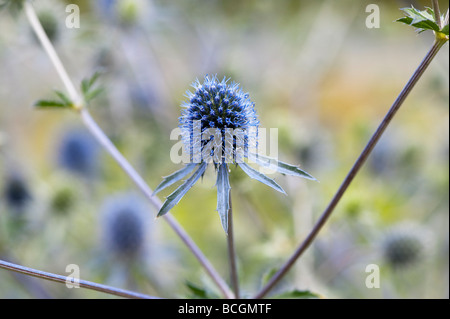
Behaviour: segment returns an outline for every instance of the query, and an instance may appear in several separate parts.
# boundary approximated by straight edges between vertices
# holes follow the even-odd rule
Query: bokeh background
[[[176,127],[184,94],[194,80],[208,74],[230,77],[241,85],[255,102],[262,127],[278,129],[280,160],[299,165],[319,179],[319,183],[279,175],[274,178],[289,193],[286,197],[232,169],[231,180],[239,274],[244,296],[251,296],[260,288],[265,277],[282,264],[311,229],[382,118],[433,42],[433,33],[416,34],[412,28],[393,22],[403,14],[398,8],[431,6],[430,1],[310,1],[292,0],[164,1],[160,0],[76,1],[81,9],[81,29],[67,29],[65,7],[70,1],[36,0],[34,5],[71,78],[77,83],[101,70],[100,84],[105,91],[89,105],[91,113],[111,139],[154,189],[164,177],[181,167],[170,161],[169,151],[176,142],[169,139],[170,131]],[[75,112],[33,109],[35,100],[53,98],[53,89],[65,89],[22,14],[14,15],[0,11],[0,259],[67,276],[66,265],[79,264],[82,279],[164,297],[191,297],[187,282],[216,291],[208,277],[169,227],[159,219],[118,166],[89,135]],[[439,53],[398,114],[313,245],[273,293],[291,289],[310,290],[328,298],[448,298],[449,180],[449,119],[448,115],[449,53],[448,44]],[[212,168],[172,211],[175,216],[223,276],[229,278],[226,241],[216,209],[215,179]],[[115,298],[105,294],[65,286],[0,270],[0,298]],[[366,6],[372,2],[380,7],[380,28],[366,28]],[[366,288],[366,266],[372,264],[380,266],[380,289]],[[442,12],[448,8],[448,1],[440,1]],[[161,199],[174,189],[162,191]]]

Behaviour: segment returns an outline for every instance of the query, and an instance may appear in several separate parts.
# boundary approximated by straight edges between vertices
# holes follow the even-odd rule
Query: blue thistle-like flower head
[[[244,93],[237,83],[233,82],[229,83],[229,79],[224,78],[220,81],[214,76],[206,75],[202,84],[199,80],[191,84],[195,92],[187,91],[186,97],[189,99],[182,104],[183,110],[179,122],[185,154],[189,154],[189,162],[185,167],[166,177],[155,190],[155,194],[190,175],[174,192],[169,195],[158,212],[159,217],[169,212],[199,179],[204,174],[209,163],[213,163],[217,172],[217,208],[224,231],[228,232],[228,212],[230,208],[230,190],[228,164],[237,164],[248,176],[261,182],[284,194],[284,190],[273,180],[244,162],[245,158],[260,166],[265,167],[283,174],[315,180],[312,176],[295,166],[258,154],[258,134],[259,122],[255,109],[255,105],[250,99],[248,93]]]
[[[25,209],[27,205],[32,199],[32,197],[27,184],[23,178],[18,175],[11,175],[6,181],[5,187],[3,193],[6,203],[10,209],[16,211],[21,212]]]
[[[131,258],[136,258],[143,252],[146,242],[146,236],[148,221],[146,207],[140,198],[133,194],[122,194],[115,197],[109,198],[105,203],[103,209],[103,231],[105,244],[109,252],[118,257]]]
[[[198,163],[203,162],[213,162],[214,164],[235,163],[238,158],[238,152],[243,151],[242,155],[247,154],[249,147],[256,147],[257,131],[259,124],[255,109],[255,105],[250,99],[248,93],[244,93],[237,83],[233,82],[229,83],[229,79],[218,80],[217,76],[210,76],[206,75],[202,83],[198,80],[192,84],[195,92],[187,91],[186,97],[189,99],[181,104],[184,109],[179,120],[185,150],[190,156],[190,161]]]
[[[89,177],[95,174],[98,169],[98,146],[95,141],[86,131],[75,129],[67,131],[61,139],[58,151],[58,164],[62,167],[71,172],[85,177]]]

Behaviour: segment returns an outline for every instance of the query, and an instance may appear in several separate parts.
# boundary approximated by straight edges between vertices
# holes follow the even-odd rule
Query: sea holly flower
[[[261,182],[284,194],[287,194],[275,181],[249,165],[244,161],[246,160],[286,175],[290,175],[315,180],[311,175],[295,166],[258,154],[258,133],[259,123],[254,104],[250,99],[248,93],[244,93],[238,84],[225,78],[219,82],[218,77],[205,75],[203,82],[195,81],[192,85],[194,92],[186,91],[187,100],[181,104],[183,108],[179,123],[184,149],[188,156],[188,161],[184,168],[164,178],[160,185],[155,189],[156,193],[177,182],[191,174],[173,193],[169,195],[159,211],[158,216],[162,216],[175,206],[193,185],[204,175],[208,164],[212,164],[217,172],[217,210],[220,216],[223,229],[228,232],[228,215],[230,199],[229,169],[228,164],[234,164],[240,167],[248,176]]]

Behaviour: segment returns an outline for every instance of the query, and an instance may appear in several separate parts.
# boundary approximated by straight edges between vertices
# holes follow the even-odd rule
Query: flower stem
[[[403,103],[406,98],[443,45],[447,41],[436,38],[434,44],[413,74],[389,110],[373,135],[356,161],[329,204],[311,231],[303,242],[298,247],[289,259],[269,281],[254,298],[263,298],[287,273],[298,259],[306,250],[314,240],[331,215],[338,203],[361,168],[393,118]]]
[[[227,238],[229,258],[230,272],[230,276],[235,298],[240,299],[239,287],[238,272],[237,273],[236,255],[234,242],[233,225],[233,213],[231,195],[230,193],[229,200],[228,223],[228,231]]]
[[[79,282],[72,282],[72,284],[78,284],[79,287],[97,291],[126,298],[141,299],[160,299],[160,298],[117,288],[88,281],[82,280],[77,281]],[[68,282],[68,277],[46,272],[23,266],[0,260],[0,269],[4,269],[18,273],[35,277],[42,279],[65,284]]]
[[[158,210],[162,207],[162,203],[156,196],[152,196],[153,191],[133,167],[117,149],[93,119],[88,111],[84,106],[84,102],[67,73],[53,46],[47,36],[35,12],[33,7],[29,1],[24,1],[24,8],[27,17],[32,27],[49,57],[62,81],[72,101],[74,101],[75,109],[78,110],[82,118],[83,122],[96,139],[115,160],[124,171],[143,193],[152,205]],[[228,286],[196,244],[185,231],[175,218],[167,214],[164,219],[180,238],[194,255],[215,283],[226,298],[234,298],[233,294]]]

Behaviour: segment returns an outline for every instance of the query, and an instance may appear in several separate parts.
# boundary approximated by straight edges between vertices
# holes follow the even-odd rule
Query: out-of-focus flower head
[[[6,178],[3,191],[3,197],[8,208],[14,211],[19,213],[23,212],[31,201],[32,197],[29,187],[25,179],[21,176],[17,174],[12,174]]]
[[[415,265],[424,260],[430,247],[430,237],[427,231],[415,225],[409,223],[405,223],[396,226],[389,230],[383,240],[381,247],[383,256],[386,263],[395,269],[403,269]]]
[[[102,217],[101,224],[104,244],[108,252],[116,257],[124,259],[137,259],[146,249],[149,227],[149,214],[144,203],[140,197],[134,194],[125,193],[112,197],[106,200],[102,209]]]
[[[95,175],[99,168],[99,147],[95,140],[86,131],[77,129],[72,129],[64,133],[58,145],[57,156],[58,164],[63,168],[75,174],[85,177],[91,177]]]

